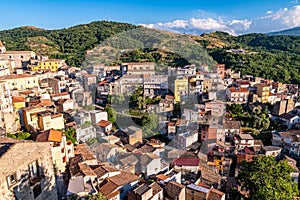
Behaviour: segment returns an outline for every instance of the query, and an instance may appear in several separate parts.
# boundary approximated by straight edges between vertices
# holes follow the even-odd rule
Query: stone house
[[[20,141],[7,138],[0,138],[0,160],[1,164],[0,171],[1,174],[0,179],[1,191],[0,196],[4,199],[25,199],[50,200],[58,198],[55,182],[54,170],[51,155],[51,148],[49,142],[40,142]]]
[[[199,169],[200,158],[178,158],[174,160],[171,165],[173,166],[175,170],[179,170],[183,173],[185,173],[189,172],[197,174]]]
[[[128,200],[162,200],[163,198],[163,190],[157,183],[153,183],[149,185],[145,184],[143,184],[139,186],[132,191],[131,190],[128,194]]]
[[[170,181],[165,188],[166,195],[165,198],[167,200],[185,200],[186,198],[186,187],[183,185],[179,183],[172,181]]]
[[[121,171],[121,173],[117,175],[107,178],[100,184],[97,187],[100,192],[108,199],[122,199],[126,197],[128,193],[128,192],[137,187],[137,185],[139,181],[139,177],[136,175],[129,172],[123,171]]]

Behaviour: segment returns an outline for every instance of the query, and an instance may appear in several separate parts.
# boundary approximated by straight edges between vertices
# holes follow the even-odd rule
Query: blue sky
[[[45,0],[41,1],[27,0],[0,0],[1,15],[0,20],[0,30],[29,25],[50,29],[62,28],[98,20],[105,20],[125,22],[136,24],[143,24],[144,26],[164,29],[176,31],[194,33],[207,32],[219,30],[228,32],[232,34],[239,34],[251,32],[266,32],[300,26],[300,1],[296,0],[193,0],[185,0],[181,1],[177,0],[143,0],[139,1],[119,0],[110,1],[96,0],[88,0],[84,1],[74,0]]]

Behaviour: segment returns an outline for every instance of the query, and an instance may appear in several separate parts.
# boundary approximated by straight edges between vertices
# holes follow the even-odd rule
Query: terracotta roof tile
[[[12,102],[15,103],[22,102],[26,102],[26,99],[23,97],[18,96],[14,96],[13,98],[12,96]]]
[[[247,88],[235,87],[231,87],[228,89],[232,92],[241,92],[246,93],[244,92],[249,92]]]
[[[31,90],[24,90],[26,91],[19,92],[19,94],[28,95],[28,94],[32,94],[35,93]]]
[[[118,186],[126,185],[127,184],[138,180],[139,178],[138,176],[134,174],[129,172],[121,171],[121,173],[115,176],[109,178],[109,180]]]
[[[109,181],[105,184],[103,185],[99,188],[99,189],[102,194],[107,197],[112,193],[118,188],[118,185],[113,182]]]
[[[98,122],[97,125],[99,125],[101,127],[106,127],[111,124],[113,124],[111,122],[104,120],[102,120]]]
[[[160,174],[155,177],[161,180],[166,180],[170,178],[170,177],[163,174]]]
[[[62,140],[62,131],[58,130],[52,130],[54,129],[50,130],[48,140],[50,141],[57,142],[61,142]]]
[[[172,163],[174,165],[189,166],[199,166],[200,160],[200,158],[179,158],[175,159]]]

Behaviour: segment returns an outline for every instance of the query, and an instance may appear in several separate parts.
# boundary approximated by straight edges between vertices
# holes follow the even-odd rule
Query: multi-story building
[[[67,163],[68,163],[70,158],[75,156],[74,155],[74,149],[73,144],[71,141],[67,141],[66,136],[59,130],[54,130],[52,129],[39,134],[37,137],[36,141],[39,142],[50,142],[52,157],[54,168],[55,166],[56,173],[60,173],[65,171]]]
[[[65,63],[65,61],[64,60],[56,59],[49,59],[47,60],[37,61],[28,66],[28,68],[32,71],[46,71],[57,72],[59,68],[61,68]]]
[[[12,98],[8,83],[4,81],[0,81],[0,111],[5,113],[9,113],[13,112]]]
[[[270,91],[270,85],[266,83],[258,83],[260,84],[256,84],[258,98],[259,96],[261,99],[261,103],[267,103],[268,101],[268,99]]]
[[[12,75],[8,75],[0,77],[0,80],[7,82],[9,86],[10,90],[22,90],[31,89],[36,87],[37,89],[39,86],[39,82],[38,77],[28,74],[10,74]]]
[[[224,79],[225,75],[225,64],[217,64],[215,67],[215,72],[219,74],[222,79]]]
[[[67,82],[66,77],[62,76],[57,76],[53,78],[49,78],[47,79],[48,81],[48,86],[52,88],[52,92],[55,94],[61,93],[66,91],[66,86]]]
[[[125,74],[127,75],[123,75],[123,77],[110,84],[110,95],[120,95],[129,94],[133,92],[136,88],[143,85],[144,80],[143,75],[131,75]]]
[[[41,131],[53,129],[64,129],[64,119],[62,114],[54,114],[43,107],[27,107],[29,108],[24,108],[22,109],[23,115],[24,126],[28,131],[31,130],[39,130]]]
[[[1,164],[0,171],[0,184],[1,188],[0,193],[1,199],[5,199],[10,200],[14,199],[39,200],[47,200],[58,199],[52,160],[50,143],[46,142],[41,142],[19,141],[6,138],[2,138],[0,141],[0,160]]]
[[[121,68],[121,70],[129,75],[142,75],[147,74],[154,75],[155,73],[155,63],[153,62],[141,62],[143,63],[137,62],[132,62],[128,63],[122,63]]]
[[[189,85],[188,78],[184,77],[178,77],[175,81],[174,90],[174,94],[175,100],[176,102],[180,102],[182,96],[184,96],[188,95],[189,87]]]
[[[0,59],[9,60],[10,64],[10,72],[15,72],[17,68],[18,69],[21,69],[25,67],[29,64],[30,60],[31,59],[36,57],[36,54],[32,51],[6,51],[6,49],[2,42],[1,41],[0,48]]]
[[[19,123],[15,123],[20,120],[19,119],[17,112],[14,112],[11,91],[10,91],[8,83],[3,81],[0,81],[0,127],[4,129],[6,133],[11,133],[19,130]]]
[[[95,75],[89,74],[83,74],[82,77],[82,81],[83,87],[85,91],[89,91],[91,92],[96,90],[97,77]]]
[[[171,141],[174,142],[174,148],[179,149],[181,149],[186,150],[189,146],[193,144],[193,143],[198,141],[198,132],[192,132],[188,131],[188,132],[181,133],[176,136],[178,137],[174,137],[176,138]]]
[[[172,75],[170,76],[176,76],[174,77],[183,76],[189,77],[197,75],[196,74],[196,67],[193,65],[186,65],[188,66],[180,67],[175,69],[171,68],[168,69],[169,73],[167,73]]]
[[[189,94],[202,94],[204,90],[203,83],[204,79],[204,75],[197,72],[196,76],[190,78],[189,81]]]
[[[0,59],[0,76],[3,76],[10,75],[10,71],[9,69],[10,67],[9,60]]]
[[[246,103],[248,100],[249,92],[247,88],[237,87],[232,86],[232,87],[226,89],[226,96],[228,101],[235,103],[241,103],[239,104]]]
[[[143,84],[144,90],[144,94],[145,96],[152,95],[157,95],[166,94],[168,91],[168,76],[166,75],[144,75],[144,80]]]
[[[285,113],[288,113],[294,109],[295,105],[295,104],[292,98],[290,99],[285,99],[275,103],[273,107],[273,109],[272,114],[277,116],[281,115]]]
[[[129,144],[133,145],[138,142],[142,143],[142,129],[139,128],[134,126],[131,126],[127,128],[128,130],[127,135],[128,133],[129,140]]]

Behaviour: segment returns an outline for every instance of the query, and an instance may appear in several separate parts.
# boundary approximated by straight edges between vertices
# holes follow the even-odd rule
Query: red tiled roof
[[[118,187],[118,185],[110,181],[109,180],[106,184],[102,185],[103,186],[99,188],[100,192],[105,196],[108,197],[108,195],[109,195],[115,191]]]
[[[242,93],[248,92],[248,89],[247,88],[235,87],[231,87],[229,88],[231,92],[244,92]]]
[[[43,132],[38,135],[37,136],[36,141],[39,142],[61,142],[62,140],[62,131],[58,130],[55,130],[51,129],[53,130]]]
[[[62,92],[64,93],[52,94],[51,93],[51,97],[56,97],[68,95],[70,94],[67,92]]]
[[[16,96],[12,97],[12,102],[14,103],[21,102],[25,102],[26,101],[24,97],[23,97]]]
[[[101,127],[106,127],[111,124],[111,122],[104,120],[102,120],[98,122],[97,125],[99,125]]]
[[[189,166],[199,166],[200,162],[200,158],[179,158],[175,159],[172,163],[174,165]]]
[[[121,173],[112,177],[109,178],[110,181],[119,186],[125,185],[132,182],[137,181],[139,179],[137,175],[134,174],[129,172],[121,171]]]
[[[48,140],[50,141],[57,142],[61,142],[62,140],[62,131],[58,130],[52,130],[54,129],[50,130]]]
[[[26,95],[34,93],[32,90],[24,90],[26,91],[19,92],[19,94],[23,94]]]

